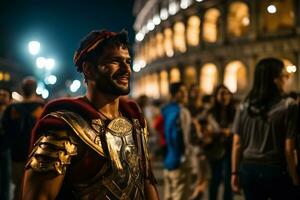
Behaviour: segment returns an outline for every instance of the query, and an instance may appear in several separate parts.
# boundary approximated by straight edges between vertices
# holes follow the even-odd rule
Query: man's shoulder
[[[42,114],[40,118],[37,122],[32,132],[31,144],[31,148],[33,145],[40,136],[41,135],[49,132],[56,132],[58,133],[62,131],[66,131],[71,130],[67,123],[66,123],[62,120],[54,117],[49,114],[59,111],[70,110],[73,108],[77,109],[76,108],[76,99],[67,98],[64,98],[60,99],[54,100],[46,104],[46,105]]]
[[[99,117],[98,112],[89,104],[85,101],[84,101],[83,97],[77,97],[75,98],[63,98],[54,100],[50,102],[45,106],[44,111],[42,115],[42,117],[44,117],[50,113],[60,111],[68,111],[73,112],[85,118],[91,119]]]
[[[142,114],[142,111],[140,107],[137,102],[131,99],[127,98],[120,98],[120,108],[121,112],[125,114],[127,117],[135,119],[139,119],[138,120],[142,127],[144,127],[146,126],[144,118]]]
[[[190,117],[191,115],[190,111],[187,107],[183,106],[180,106],[180,110],[181,114],[187,117]]]
[[[51,112],[52,111],[61,109],[71,106],[75,106],[77,103],[79,98],[59,98],[61,99],[57,99],[53,100],[46,104],[45,108],[45,112],[47,109],[47,113]]]
[[[179,104],[178,104],[174,102],[171,102],[167,104],[162,107],[162,109],[161,109],[163,114],[166,113],[173,112],[177,112],[175,111],[179,112],[180,108]]]
[[[62,99],[58,99],[51,101],[45,105],[44,110],[40,118],[35,127],[35,131],[52,128],[59,130],[62,130],[69,126],[63,121],[50,115],[52,113],[60,111],[62,112],[67,111],[75,112],[79,113],[84,111],[84,105],[80,105],[83,104],[80,100],[80,98],[60,98]]]

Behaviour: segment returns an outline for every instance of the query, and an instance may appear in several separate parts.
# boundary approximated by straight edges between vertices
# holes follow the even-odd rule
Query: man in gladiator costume
[[[147,147],[147,139],[148,133],[146,123],[136,103],[121,96],[129,93],[130,89],[131,59],[129,53],[129,48],[127,32],[123,31],[118,33],[106,31],[93,31],[82,40],[79,49],[75,52],[74,61],[77,71],[83,73],[87,87],[86,96],[73,99],[63,99],[50,102],[46,107],[32,134],[31,149],[24,175],[22,198],[27,200],[38,199],[46,200],[59,199],[120,200],[146,199],[157,200],[158,196],[152,171],[150,165]]]

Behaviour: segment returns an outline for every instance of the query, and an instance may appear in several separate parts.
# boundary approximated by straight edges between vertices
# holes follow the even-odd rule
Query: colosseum
[[[133,95],[138,96],[144,94],[154,98],[168,97],[168,87],[171,82],[182,81],[187,85],[198,84],[203,94],[211,94],[216,85],[223,83],[237,96],[242,97],[248,91],[252,84],[255,64],[262,58],[272,56],[283,60],[290,75],[288,86],[290,91],[300,91],[300,74],[297,68],[300,64],[300,1],[294,0],[135,0],[133,12],[136,17],[134,27],[136,31],[134,49],[134,74]]]

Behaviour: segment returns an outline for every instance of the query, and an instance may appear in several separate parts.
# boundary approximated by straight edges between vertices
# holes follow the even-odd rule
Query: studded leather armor
[[[80,115],[70,111],[56,111],[48,114],[47,117],[53,117],[64,121],[73,130],[70,132],[55,131],[43,133],[35,144],[26,167],[31,168],[35,171],[43,173],[46,172],[54,171],[58,174],[65,174],[65,182],[72,191],[72,195],[78,199],[108,199],[112,200],[117,199],[145,199],[144,188],[145,179],[154,180],[150,167],[147,146],[147,127],[142,127],[137,119],[128,119],[124,117],[118,117],[106,124],[100,119],[94,119],[90,122],[85,121]],[[100,168],[91,178],[74,181],[70,181],[76,174],[71,171],[68,174],[68,169],[72,168],[73,160],[76,160],[76,165],[82,165],[87,158],[80,154],[81,149],[89,149],[95,153],[95,155],[106,160]],[[92,165],[87,165],[85,167],[89,167]]]

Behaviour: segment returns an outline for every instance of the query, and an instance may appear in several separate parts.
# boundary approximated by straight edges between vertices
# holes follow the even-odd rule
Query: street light
[[[46,65],[46,58],[42,57],[38,57],[37,59],[36,57],[36,66],[41,69],[45,67]]]
[[[40,49],[40,43],[37,41],[32,41],[28,43],[28,49],[30,54],[33,55],[37,55],[39,53]]]
[[[45,100],[46,99],[49,97],[49,91],[46,89],[45,88],[42,92],[42,96]]]
[[[78,91],[77,90],[81,87],[81,82],[78,80],[74,80],[70,86],[70,91],[74,93]]]
[[[45,89],[45,86],[43,82],[38,82],[38,85],[36,91],[37,94],[40,95],[42,94],[44,89]]]
[[[54,85],[57,81],[57,77],[54,75],[49,75],[46,79],[46,81],[45,79],[46,84]]]
[[[47,70],[52,70],[54,68],[55,64],[55,60],[53,58],[50,58],[46,59],[46,61],[45,66]]]
[[[37,58],[36,59],[36,63],[37,67],[41,69],[44,68],[47,70],[49,70],[49,71],[53,69],[55,65],[55,60],[52,58],[39,57]]]

